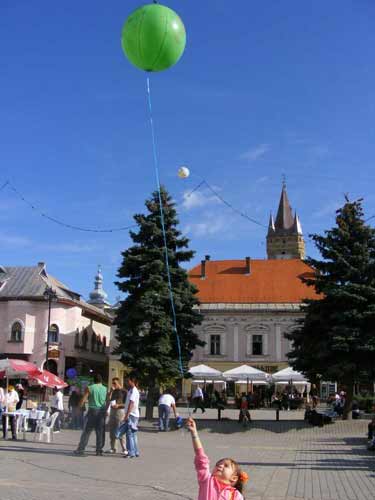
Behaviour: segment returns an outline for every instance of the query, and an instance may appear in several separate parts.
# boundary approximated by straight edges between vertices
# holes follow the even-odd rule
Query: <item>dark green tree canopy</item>
[[[350,202],[346,197],[346,202],[342,208],[337,211],[336,226],[325,232],[324,237],[316,234],[311,236],[324,260],[307,259],[307,263],[316,270],[315,278],[302,279],[310,286],[314,286],[321,297],[320,300],[305,300],[305,317],[300,326],[287,336],[293,343],[293,349],[288,355],[294,368],[304,372],[313,379],[320,373],[326,380],[336,380],[349,386],[356,381],[371,380],[375,373],[375,230],[365,223],[361,200]]]
[[[156,190],[146,202],[147,213],[134,215],[139,230],[130,232],[134,245],[122,253],[123,261],[117,275],[120,279],[116,284],[120,290],[126,294],[117,313],[116,323],[118,330],[119,347],[116,351],[122,353],[122,362],[139,373],[141,382],[149,387],[165,383],[181,376],[179,369],[177,341],[173,326],[171,306],[165,260],[165,254],[158,194]],[[195,253],[188,249],[188,239],[181,234],[177,227],[179,223],[174,203],[163,187],[161,191],[171,279],[177,320],[177,331],[180,339],[183,367],[186,372],[194,349],[204,344],[194,331],[194,327],[202,322],[202,318],[199,312],[194,306],[198,305],[197,290],[188,280],[187,271],[181,267],[181,263],[188,262]]]

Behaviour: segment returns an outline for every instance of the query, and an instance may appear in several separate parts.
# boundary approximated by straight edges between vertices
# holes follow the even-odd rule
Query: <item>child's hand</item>
[[[186,426],[188,430],[192,433],[196,433],[197,431],[196,424],[193,418],[189,417],[187,420]]]

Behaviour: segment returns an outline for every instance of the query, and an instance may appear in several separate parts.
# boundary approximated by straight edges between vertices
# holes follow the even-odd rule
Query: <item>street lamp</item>
[[[52,287],[47,286],[44,292],[43,296],[45,300],[48,300],[48,327],[47,332],[46,353],[46,368],[48,371],[49,363],[48,365],[49,357],[49,351],[50,335],[50,331],[51,309],[51,305],[52,301],[56,301],[58,297],[55,290],[52,289]]]

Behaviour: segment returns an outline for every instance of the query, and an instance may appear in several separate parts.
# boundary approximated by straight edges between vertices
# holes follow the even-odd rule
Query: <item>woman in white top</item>
[[[7,412],[16,412],[16,406],[19,401],[19,397],[13,386],[9,384],[8,388],[8,392],[5,394],[4,403]],[[12,437],[13,441],[17,439],[16,432],[16,415],[8,415],[8,417],[2,414],[2,418],[3,436],[5,440],[7,437],[7,422],[9,418],[11,427]]]

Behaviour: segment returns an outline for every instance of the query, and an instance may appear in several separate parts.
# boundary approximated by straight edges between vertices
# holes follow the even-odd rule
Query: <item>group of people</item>
[[[109,423],[110,445],[109,453],[116,453],[116,445],[119,440],[122,452],[124,457],[134,458],[139,456],[138,440],[139,400],[138,380],[136,375],[133,373],[127,377],[127,391],[122,388],[119,378],[113,378],[110,391],[103,385],[101,375],[97,373],[94,377],[94,383],[87,387],[79,403],[81,407],[87,403],[88,409],[82,434],[77,448],[74,453],[78,456],[84,456],[89,439],[93,430],[96,434],[96,456],[102,456],[105,443],[105,427],[106,417],[109,416]]]

